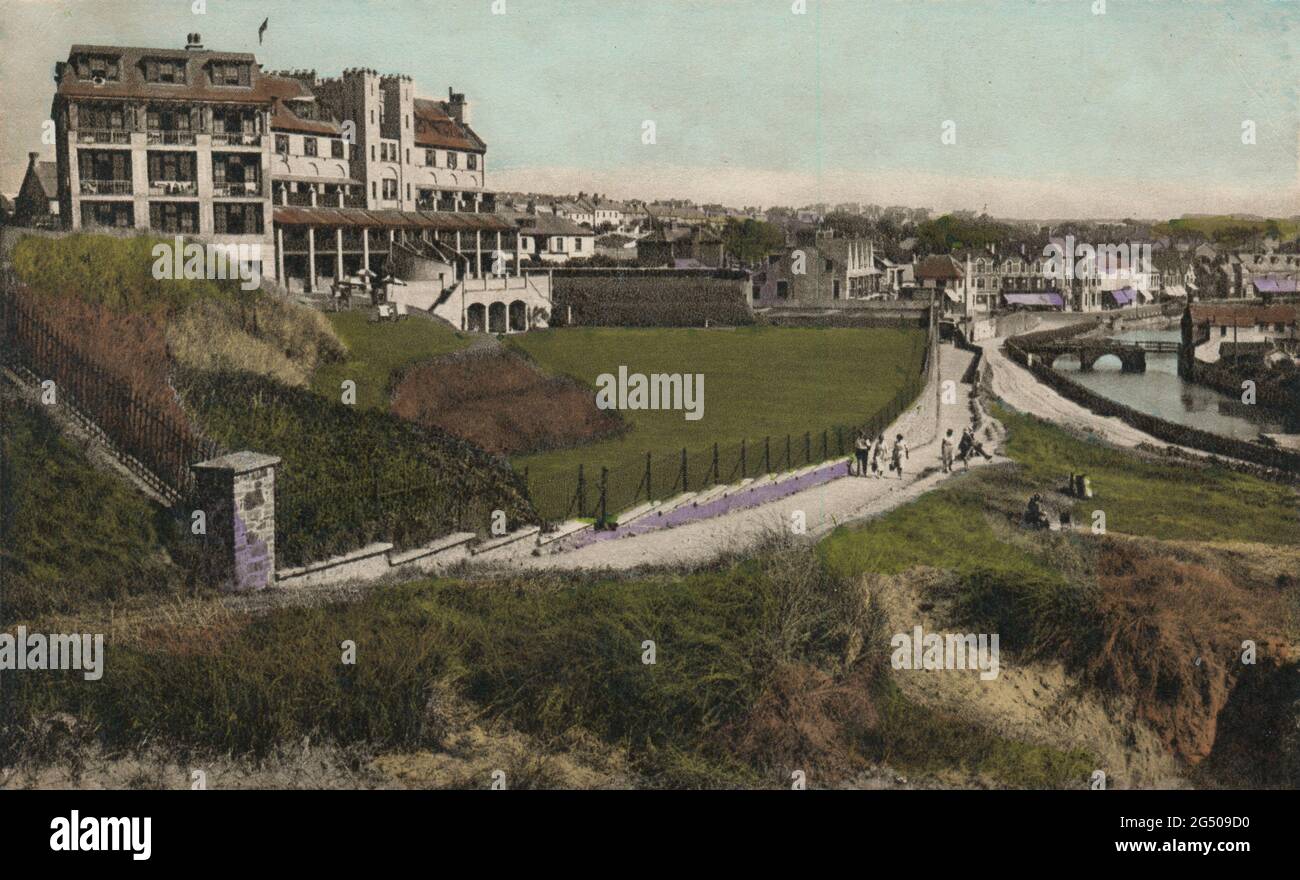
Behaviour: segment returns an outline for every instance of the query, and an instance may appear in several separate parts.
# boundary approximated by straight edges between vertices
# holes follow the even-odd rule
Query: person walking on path
[[[992,460],[992,456],[987,453],[978,441],[972,428],[968,426],[963,432],[958,448],[958,457],[963,463],[967,470],[969,466],[969,459],[975,454],[979,454],[986,460]]]
[[[855,454],[857,466],[857,475],[862,478],[867,476],[868,463],[871,446],[871,442],[865,432],[860,430],[857,435],[855,442]]]
[[[963,431],[958,445],[957,454],[958,459],[962,462],[965,468],[969,469],[969,460],[973,439],[972,430],[968,427],[963,429]]]
[[[885,453],[885,439],[882,431],[878,436],[875,442],[871,457],[871,468],[873,476],[878,479],[882,476],[882,459]]]
[[[909,456],[909,451],[901,433],[897,436],[892,449],[890,469],[896,471],[900,480],[903,478],[903,463]]]
[[[952,473],[953,453],[954,445],[952,439],[953,432],[952,429],[948,429],[941,443],[941,464],[943,473]]]

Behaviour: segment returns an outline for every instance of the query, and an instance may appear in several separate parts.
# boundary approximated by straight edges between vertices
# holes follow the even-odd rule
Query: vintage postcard
[[[235,790],[248,824],[317,821],[279,805],[265,789],[581,790],[850,790],[878,833],[925,841],[915,813],[994,811],[1039,843],[1074,833],[1078,851],[1244,852],[1268,840],[1271,802],[1235,794],[1300,788],[1300,2],[1247,0],[0,0],[0,320],[3,477],[0,603],[0,788],[64,792],[28,845],[49,855],[110,851],[156,861],[165,846],[204,846],[231,806],[184,826],[155,800],[73,802],[67,789]],[[384,822],[411,815],[379,794],[351,795],[350,807]],[[1165,789],[1159,808],[1121,807],[1101,791]]]

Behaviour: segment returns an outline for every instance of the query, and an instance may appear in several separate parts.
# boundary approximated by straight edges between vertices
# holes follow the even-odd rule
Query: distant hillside
[[[1157,235],[1197,235],[1214,240],[1235,239],[1242,240],[1260,235],[1278,234],[1284,242],[1300,238],[1300,221],[1295,218],[1282,218],[1274,219],[1231,215],[1190,215],[1154,225],[1153,232]]]

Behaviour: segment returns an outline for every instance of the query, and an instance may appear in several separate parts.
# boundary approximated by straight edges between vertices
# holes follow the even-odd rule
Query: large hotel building
[[[464,95],[449,91],[447,101],[417,98],[410,77],[351,68],[335,78],[318,78],[314,71],[263,72],[252,54],[207,50],[193,33],[182,50],[74,44],[66,62],[56,64],[52,115],[56,130],[59,215],[65,228],[116,227],[187,236],[211,243],[260,245],[262,275],[291,292],[313,294],[364,269],[377,275],[399,271],[414,305],[438,312],[465,329],[518,330],[531,326],[538,308],[550,304],[547,278],[521,275],[518,227],[495,214],[494,195],[485,189],[486,145],[470,125],[470,109]]]

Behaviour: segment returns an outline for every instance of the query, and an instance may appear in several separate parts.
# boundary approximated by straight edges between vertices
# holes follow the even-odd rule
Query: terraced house
[[[190,34],[183,50],[74,44],[66,61],[56,65],[55,119],[60,214],[68,228],[115,227],[189,236],[218,244],[259,244],[262,277],[277,280],[289,292],[320,296],[346,281],[408,272],[411,290],[399,292],[465,328],[474,321],[504,331],[527,329],[533,318],[511,323],[508,315],[538,315],[549,309],[549,278],[522,276],[519,229],[495,213],[495,196],[485,189],[486,145],[470,125],[470,106],[464,95],[450,90],[446,101],[416,97],[411,77],[355,67],[328,79],[310,70],[263,72],[252,54],[205,49],[198,34]]]

